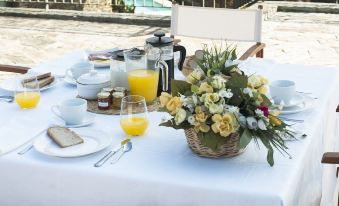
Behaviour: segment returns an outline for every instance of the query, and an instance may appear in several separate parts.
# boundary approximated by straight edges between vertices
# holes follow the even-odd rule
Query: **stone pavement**
[[[109,23],[101,23],[66,20],[36,19],[13,17],[0,17],[0,64],[15,64],[19,65],[32,66],[48,60],[56,58],[66,53],[83,49],[92,50],[100,50],[114,47],[127,48],[138,45],[143,45],[146,38],[150,36],[159,29],[169,32],[169,28],[163,28],[152,26],[129,25]],[[339,14],[303,13],[292,13],[276,12],[277,5],[281,4],[285,5],[285,2],[264,2],[265,16],[263,23],[263,41],[267,46],[265,53],[265,58],[273,59],[279,62],[286,63],[331,66],[339,67]],[[214,42],[199,39],[187,38],[182,38],[182,44],[187,48],[190,55],[197,49],[201,48],[201,43],[206,42],[210,44]],[[251,45],[250,43],[239,43],[239,54],[247,47]],[[257,7],[256,4],[251,7]]]

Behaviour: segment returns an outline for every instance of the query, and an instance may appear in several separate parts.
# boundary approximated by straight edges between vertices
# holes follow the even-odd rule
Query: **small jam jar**
[[[100,92],[100,94],[99,92],[97,96],[98,108],[100,110],[106,110],[110,109],[111,103],[111,96],[109,92]]]
[[[119,109],[120,109],[121,105],[122,98],[126,96],[125,95],[123,92],[113,92],[112,97],[113,95],[113,102],[112,104],[114,108]]]
[[[127,94],[127,88],[123,87],[115,87],[114,90],[114,92],[120,92],[124,93],[125,97]]]
[[[112,94],[114,90],[113,88],[109,87],[105,88],[104,89],[103,87],[102,92],[109,92],[112,96]]]

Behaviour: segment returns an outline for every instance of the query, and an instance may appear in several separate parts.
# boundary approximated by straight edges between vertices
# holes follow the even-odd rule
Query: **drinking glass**
[[[32,74],[24,74],[26,75],[21,75],[16,78],[16,82],[15,99],[16,103],[22,108],[24,109],[28,109],[35,108],[38,104],[40,100],[40,94],[39,83],[36,76]]]
[[[145,99],[143,96],[135,95],[131,95],[123,98],[121,102],[120,119],[120,123],[121,127],[126,134],[130,136],[136,136],[143,135],[145,132],[148,126],[148,115],[146,103]]]

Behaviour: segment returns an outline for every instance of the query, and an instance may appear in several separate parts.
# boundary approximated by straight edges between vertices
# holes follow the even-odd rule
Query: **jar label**
[[[98,102],[98,106],[101,107],[108,107],[109,105],[109,103],[107,102]]]

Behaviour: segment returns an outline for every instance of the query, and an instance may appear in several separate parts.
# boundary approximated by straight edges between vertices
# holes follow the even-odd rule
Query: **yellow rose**
[[[180,100],[180,97],[173,97],[173,99],[172,97],[166,105],[167,110],[170,111],[171,116],[172,115],[176,114],[177,111],[180,107],[181,109],[182,103]]]
[[[205,98],[203,100],[205,104],[205,106],[207,106],[213,103],[218,102],[220,98],[218,94],[216,93],[207,93],[206,95],[205,93]]]
[[[263,102],[263,97],[260,95],[258,95],[257,100],[260,104],[261,103]]]
[[[238,125],[235,123],[234,118],[231,113],[226,113],[222,116],[219,114],[217,114],[213,115],[212,120],[212,121],[216,123],[212,124],[212,129],[214,133],[220,133],[221,136],[226,137],[233,133],[238,129]]]
[[[261,88],[263,86],[268,84],[268,80],[265,78],[259,75],[253,75],[248,78],[248,85],[250,88],[257,89]]]
[[[207,114],[205,114],[202,110],[200,106],[196,107],[195,110],[196,114],[194,116],[197,121],[201,123],[204,123],[208,117]]]
[[[277,117],[270,114],[269,113],[268,117],[270,121],[271,121],[273,125],[278,126],[282,125],[281,124],[281,122]]]
[[[170,94],[166,92],[162,92],[160,98],[159,96],[161,107],[162,107],[166,106],[168,102],[169,102],[172,97],[172,95],[170,95]]]
[[[260,86],[262,87],[258,88],[258,92],[261,94],[266,94],[267,92],[267,87],[265,86]]]
[[[186,77],[186,80],[188,83],[195,84],[199,82],[203,77],[204,74],[199,70],[197,69],[193,71]]]
[[[195,125],[194,129],[197,133],[200,132],[205,132],[205,133],[209,131],[210,129],[210,127],[204,123],[197,122]]]
[[[261,76],[261,82],[263,85],[267,85],[268,83],[268,79],[264,78],[266,77]]]
[[[202,92],[211,93],[213,92],[213,87],[206,82],[204,82],[200,85],[199,89],[199,93],[204,93]]]

